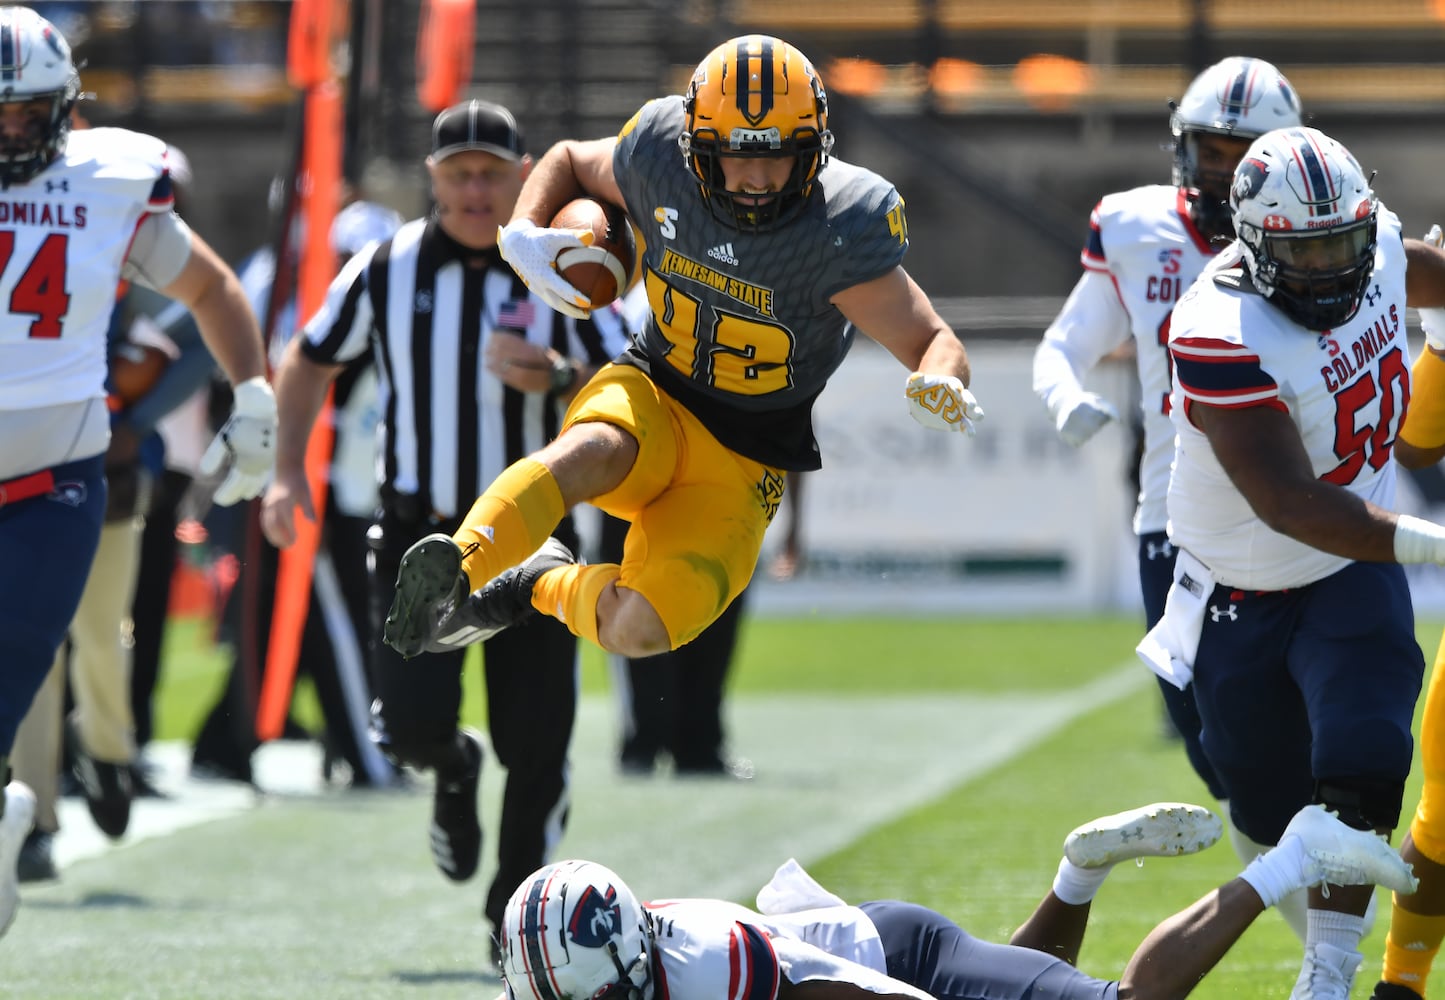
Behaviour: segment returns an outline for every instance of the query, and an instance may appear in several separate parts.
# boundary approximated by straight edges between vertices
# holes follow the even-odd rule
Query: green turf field
[[[1095,815],[1158,799],[1208,799],[1176,745],[1162,738],[1157,693],[1131,653],[1138,626],[1124,620],[753,620],[746,625],[727,716],[737,750],[758,762],[758,778],[749,784],[620,778],[613,767],[615,717],[600,654],[584,658],[584,704],[575,736],[572,822],[558,856],[587,856],[611,864],[643,895],[718,894],[745,901],[779,861],[795,853],[823,883],[850,900],[899,896],[935,906],[981,936],[1003,940],[1049,886],[1065,832]],[[112,1000],[122,998],[491,998],[499,984],[484,971],[480,907],[488,872],[464,887],[452,886],[433,870],[426,847],[429,796],[425,785],[408,793],[269,795],[256,808],[74,863],[55,884],[25,888],[18,921],[0,946],[0,997]],[[1152,924],[1240,868],[1226,844],[1196,857],[1120,866],[1100,894],[1081,965],[1112,978]],[[1195,995],[1246,1000],[1287,995],[1298,965],[1299,945],[1277,917],[1267,914]],[[193,625],[173,634],[157,719],[161,739],[187,736],[215,694],[222,662]],[[1366,942],[1356,995],[1365,995],[1379,968],[1384,919]],[[484,776],[484,822],[493,820],[500,783],[495,768]],[[1430,660],[1441,628],[1431,622],[1418,630]],[[473,683],[465,714],[477,722],[483,711]],[[315,714],[303,697],[297,715],[308,722]]]

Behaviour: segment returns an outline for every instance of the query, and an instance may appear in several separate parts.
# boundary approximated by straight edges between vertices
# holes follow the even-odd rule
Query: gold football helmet
[[[764,231],[784,224],[800,211],[811,193],[815,180],[833,146],[833,136],[827,128],[827,101],[821,78],[806,57],[790,44],[769,35],[748,35],[730,39],[713,50],[696,69],[685,97],[687,122],[678,144],[700,186],[702,195],[717,219],[744,232]],[[727,190],[719,160],[726,156],[793,157],[795,161],[790,178],[783,188],[764,200],[752,195],[742,200]]]

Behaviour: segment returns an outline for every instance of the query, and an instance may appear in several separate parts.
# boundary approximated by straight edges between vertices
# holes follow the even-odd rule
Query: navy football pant
[[[1156,676],[1166,710],[1180,736],[1188,760],[1215,799],[1227,798],[1225,788],[1204,751],[1201,740],[1201,723],[1192,685],[1181,691],[1166,679]],[[1141,591],[1146,613],[1146,629],[1151,629],[1163,616],[1167,595],[1172,583],[1176,549],[1169,541],[1166,532],[1140,534],[1138,541],[1138,560]]]
[[[1032,949],[978,940],[939,913],[917,904],[895,901],[874,901],[860,905],[879,932],[886,959],[888,975],[924,991],[938,1000],[1026,1000],[1045,997],[1055,1000],[1117,1000],[1119,984],[1090,977],[1059,958]]]
[[[54,467],[55,488],[51,493],[0,506],[0,664],[0,755],[9,756],[20,723],[45,678],[79,604],[98,544],[106,506],[103,454]]]
[[[1204,749],[1227,787],[1235,825],[1253,840],[1274,845],[1294,814],[1313,800],[1315,780],[1404,783],[1414,750],[1411,726],[1425,665],[1414,632],[1412,603],[1402,566],[1359,562],[1300,589],[1260,593],[1216,585],[1210,597],[1195,664],[1193,685],[1202,721]],[[1374,819],[1390,827],[1389,816]]]

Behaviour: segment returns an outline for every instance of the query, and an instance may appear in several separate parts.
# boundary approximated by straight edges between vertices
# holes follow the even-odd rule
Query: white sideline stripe
[[[805,864],[843,848],[873,828],[996,767],[1041,742],[1073,719],[1117,700],[1151,682],[1148,671],[1133,663],[1079,688],[1056,693],[869,695],[777,695],[730,698],[726,720],[731,747],[755,763],[757,776],[753,781],[622,777],[616,769],[616,710],[609,696],[583,698],[572,745],[572,814],[559,854],[597,859],[627,874],[628,882],[643,896],[699,894],[746,899],[791,855]],[[171,798],[136,800],[127,836],[113,844],[96,829],[81,798],[62,799],[54,855],[59,868],[192,826],[236,815],[264,802],[325,793],[320,783],[320,748],[314,744],[279,742],[261,747],[252,763],[264,797],[237,783],[191,780],[186,773],[190,747],[181,743],[157,743],[146,750],[160,788]],[[495,831],[502,787],[493,759],[483,773],[483,822],[489,834]],[[407,798],[415,807],[419,827],[428,821],[429,790]]]
[[[1136,661],[1085,686],[1064,692],[991,695],[967,692],[880,698],[872,695],[786,696],[733,700],[729,707],[729,740],[735,750],[755,762],[757,775],[753,781],[616,779],[613,775],[614,750],[599,761],[575,753],[574,813],[560,851],[567,856],[593,858],[627,874],[628,884],[643,897],[701,895],[750,900],[782,861],[794,856],[805,866],[853,843],[874,828],[927,803],[1033,747],[1076,718],[1151,684],[1151,674]],[[614,784],[603,794],[591,786],[609,780]],[[584,824],[583,813],[602,815]]]

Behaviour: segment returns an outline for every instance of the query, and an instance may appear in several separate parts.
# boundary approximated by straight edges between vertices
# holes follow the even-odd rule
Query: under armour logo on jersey
[[[421,291],[415,294],[414,305],[414,312],[421,314],[427,314],[431,312],[433,307],[433,301],[431,293],[426,291]]]
[[[1217,622],[1222,620],[1226,617],[1231,621],[1235,621],[1238,619],[1237,610],[1237,605],[1231,604],[1223,610],[1216,605],[1210,605],[1209,610],[1212,621]]]
[[[708,256],[720,262],[731,265],[737,265],[740,261],[735,257],[732,243],[728,242],[714,247],[707,251]]]
[[[1174,548],[1171,542],[1167,541],[1160,543],[1146,542],[1146,559],[1153,560],[1159,558],[1168,558],[1172,556],[1174,552]]]
[[[47,193],[51,193],[57,190],[68,192],[69,188],[68,183],[68,179],[62,179],[58,180],[46,180],[46,189]]]
[[[1367,302],[1370,306],[1374,306],[1378,300],[1382,297],[1382,291],[1379,285],[1375,284],[1364,296]]]

